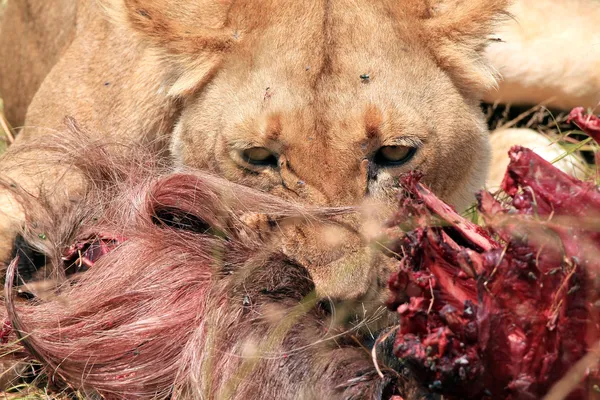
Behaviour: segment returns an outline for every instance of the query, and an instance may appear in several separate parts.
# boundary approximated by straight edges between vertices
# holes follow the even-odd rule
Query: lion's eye
[[[382,146],[378,151],[375,156],[374,160],[376,164],[383,166],[398,166],[403,164],[409,161],[414,156],[416,152],[416,148],[407,146]]]
[[[269,150],[265,148],[261,147],[255,147],[244,150],[242,154],[244,160],[250,164],[260,166],[270,166],[277,167],[277,159],[276,155]]]

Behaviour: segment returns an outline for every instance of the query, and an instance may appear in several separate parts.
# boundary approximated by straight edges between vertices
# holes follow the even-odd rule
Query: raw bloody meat
[[[570,112],[567,122],[573,122],[588,135],[593,138],[596,142],[600,143],[600,119],[596,116],[592,114],[584,115],[584,107],[577,107]]]
[[[600,193],[596,185],[579,181],[560,171],[529,149],[515,146],[509,153],[511,161],[502,185],[508,199],[500,201],[486,191],[478,194],[478,208],[486,223],[485,229],[465,219],[420,183],[418,173],[408,174],[402,182],[406,191],[397,214],[390,221],[390,225],[400,226],[406,234],[394,242],[391,249],[400,259],[400,268],[391,278],[389,284],[393,294],[387,305],[399,313],[401,319],[394,346],[395,355],[434,391],[452,399],[539,399],[596,343],[598,336],[598,272],[600,268]],[[592,386],[583,384],[570,394],[570,399],[584,399]]]

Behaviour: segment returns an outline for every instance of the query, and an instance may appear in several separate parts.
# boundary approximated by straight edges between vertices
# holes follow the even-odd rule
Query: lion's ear
[[[423,21],[424,35],[439,65],[452,76],[456,84],[463,92],[473,95],[480,95],[482,91],[489,89],[496,85],[497,74],[489,65],[484,56],[484,50],[492,39],[490,35],[493,34],[499,23],[509,17],[507,9],[512,2],[509,0],[433,0]]]
[[[137,35],[144,42],[152,46],[161,59],[176,65],[177,79],[171,83],[170,94],[175,96],[184,94],[192,90],[211,74],[225,55],[234,45],[238,37],[234,30],[226,26],[232,0],[100,0],[110,17],[119,27],[126,27]]]

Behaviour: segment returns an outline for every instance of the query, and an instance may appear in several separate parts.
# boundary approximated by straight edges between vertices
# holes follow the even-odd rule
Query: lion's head
[[[229,179],[288,198],[321,205],[355,205],[367,196],[386,197],[397,176],[415,167],[423,171],[429,184],[442,196],[459,207],[465,206],[483,181],[488,163],[487,133],[478,101],[481,90],[495,83],[480,55],[491,26],[490,22],[503,8],[506,2],[478,1],[429,4],[425,1],[267,1],[113,0],[113,12],[152,44],[173,71],[164,88],[184,101],[170,147],[177,163],[215,171]]]

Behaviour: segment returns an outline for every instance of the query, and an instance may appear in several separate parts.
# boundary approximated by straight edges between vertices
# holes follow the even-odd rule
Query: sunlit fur
[[[549,107],[569,111],[573,108],[581,106],[599,111],[600,99],[600,53],[597,49],[600,42],[600,26],[597,22],[600,18],[600,9],[596,0],[548,0],[541,2],[534,0],[515,0],[508,11],[515,17],[506,21],[495,34],[497,40],[490,44],[485,54],[490,63],[495,67],[502,76],[498,90],[489,91],[484,98],[488,102],[494,103],[498,102],[522,105],[534,105],[543,104]]]

